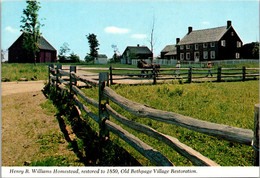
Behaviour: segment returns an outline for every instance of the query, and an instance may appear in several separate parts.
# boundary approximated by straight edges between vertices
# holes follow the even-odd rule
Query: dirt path
[[[47,164],[63,161],[75,166],[80,165],[75,161],[78,160],[74,152],[68,149],[68,144],[64,138],[63,134],[60,130],[59,124],[55,116],[55,108],[50,108],[46,107],[46,103],[49,102],[42,93],[41,90],[45,84],[42,80],[37,82],[14,82],[2,83],[1,89],[2,89],[1,95],[2,99],[1,108],[2,155],[2,166],[22,166],[33,163],[40,162],[49,165]]]

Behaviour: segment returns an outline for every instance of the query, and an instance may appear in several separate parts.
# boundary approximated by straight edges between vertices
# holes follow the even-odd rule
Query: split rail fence
[[[138,138],[110,120],[110,117],[112,117],[124,125],[139,132],[141,132],[162,142],[163,142],[188,159],[196,166],[221,166],[185,144],[181,143],[178,139],[160,132],[146,125],[136,122],[130,120],[114,110],[109,103],[113,102],[125,110],[137,116],[171,124],[195,131],[219,138],[230,141],[255,147],[255,160],[258,160],[257,156],[259,153],[259,105],[255,105],[255,133],[251,130],[233,127],[226,125],[218,124],[204,121],[185,116],[171,112],[163,111],[151,108],[145,105],[134,102],[119,95],[109,87],[109,77],[108,73],[99,73],[99,81],[96,81],[87,79],[82,75],[77,74],[76,70],[76,66],[71,66],[69,71],[62,70],[62,66],[49,65],[49,81],[51,85],[55,85],[61,89],[70,91],[72,97],[71,98],[75,100],[79,108],[100,125],[100,137],[109,138],[109,131],[115,134],[130,145],[157,166],[175,166],[172,162],[162,154]],[[99,102],[85,95],[77,86],[77,81],[81,81],[94,87],[99,87]],[[77,98],[81,97],[85,102],[99,109],[98,115],[93,112]],[[63,76],[68,77],[66,81]],[[255,164],[260,164],[256,162]]]
[[[191,67],[187,68],[162,68],[158,70],[156,68],[150,69],[145,69],[123,68],[113,68],[112,65],[109,69],[110,77],[110,83],[113,84],[115,83],[112,81],[129,79],[134,80],[146,80],[149,78],[153,80],[153,84],[157,84],[157,81],[178,79],[185,80],[186,83],[211,81],[214,82],[223,82],[242,81],[255,80],[259,79],[259,68],[248,68],[244,67],[239,69],[240,68],[225,68],[219,67],[216,69],[211,69],[210,74],[208,68],[195,68]],[[122,73],[118,73],[118,71],[125,71]],[[140,73],[134,73],[138,71]],[[128,71],[130,73],[125,73]]]

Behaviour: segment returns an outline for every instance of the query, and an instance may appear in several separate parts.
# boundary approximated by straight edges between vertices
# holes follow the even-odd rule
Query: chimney
[[[232,24],[232,23],[229,19],[229,21],[227,21],[227,30]]]
[[[140,47],[139,43],[138,45],[137,43],[137,47]]]
[[[188,33],[189,35],[192,31],[193,30],[192,27],[188,27]]]
[[[180,38],[176,38],[176,43],[177,45],[180,41]]]

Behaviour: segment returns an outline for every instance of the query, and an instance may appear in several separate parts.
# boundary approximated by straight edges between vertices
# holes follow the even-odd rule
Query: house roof
[[[160,52],[167,53],[164,55],[172,55],[177,54],[177,50],[176,45],[168,45]]]
[[[231,28],[233,28],[231,25],[228,29],[227,26],[223,26],[223,27],[212,28],[208,29],[198,30],[193,31],[184,36],[178,44],[179,45],[191,44],[196,43],[203,43],[210,42],[219,41],[226,32]]]
[[[98,58],[107,58],[107,55],[103,54],[98,54]]]
[[[125,49],[124,53],[128,50],[131,52],[129,53],[140,54],[152,54],[152,53],[148,47],[146,46],[129,46]]]

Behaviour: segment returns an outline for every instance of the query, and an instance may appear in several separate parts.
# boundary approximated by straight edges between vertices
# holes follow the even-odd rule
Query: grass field
[[[112,87],[117,93],[131,100],[148,105],[157,109],[173,112],[203,120],[226,125],[253,130],[254,110],[254,105],[259,103],[259,81],[252,81],[248,82],[220,83],[188,84],[167,84],[151,86],[147,86],[143,85],[139,86],[116,85]],[[253,166],[253,150],[251,147],[222,140],[215,138],[179,127],[152,120],[145,118],[140,118],[133,115],[112,104],[113,108],[128,118],[137,122],[143,123],[161,132],[175,137],[185,144],[196,150],[205,156],[216,162],[222,166]],[[186,159],[164,144],[150,137],[122,126],[127,130],[137,136],[142,140],[163,153],[177,166],[191,166],[191,162]],[[144,165],[153,165],[128,145],[112,134],[111,139],[115,142],[122,146],[136,157]],[[93,97],[97,100],[98,94],[98,89],[93,88],[91,89],[83,89],[88,96]],[[93,127],[97,129],[99,128],[93,123]],[[114,122],[119,123],[113,119]]]

